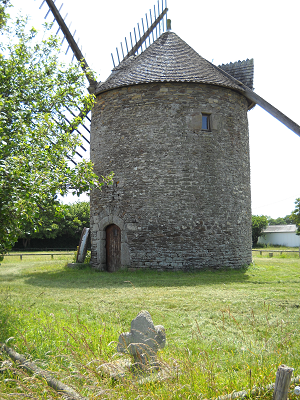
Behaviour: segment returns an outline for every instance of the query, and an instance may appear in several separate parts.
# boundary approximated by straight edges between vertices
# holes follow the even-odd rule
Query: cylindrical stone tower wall
[[[93,112],[91,131],[91,159],[95,165],[95,173],[105,176],[113,170],[115,174],[113,186],[92,191],[91,199],[92,264],[99,269],[106,269],[106,247],[105,228],[114,223],[121,229],[121,266],[172,269],[231,267],[237,268],[251,263],[251,213],[249,147],[247,113],[247,100],[243,95],[231,89],[215,85],[192,83],[150,83],[113,89],[99,94]],[[210,130],[202,129],[202,114],[210,118]]]

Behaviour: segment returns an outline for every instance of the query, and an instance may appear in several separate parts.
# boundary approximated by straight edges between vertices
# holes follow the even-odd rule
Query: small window
[[[202,130],[210,131],[210,115],[208,114],[202,114]]]

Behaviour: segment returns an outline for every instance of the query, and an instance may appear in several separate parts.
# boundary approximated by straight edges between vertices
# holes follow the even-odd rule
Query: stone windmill
[[[90,89],[97,97],[91,120],[91,159],[99,176],[114,171],[115,179],[113,186],[91,193],[91,219],[92,263],[95,269],[113,271],[123,267],[166,269],[215,268],[224,266],[238,268],[252,262],[249,141],[247,111],[257,104],[300,136],[300,127],[266,101],[253,92],[253,59],[217,67],[204,59],[170,29],[160,35],[152,44],[139,54],[138,50],[156,28],[153,23],[132,49],[114,69],[106,82],[90,82]],[[63,31],[78,60],[83,56],[77,51],[70,34]],[[156,27],[168,10],[164,3],[156,21]],[[46,0],[58,23],[63,24],[55,14],[53,1]]]

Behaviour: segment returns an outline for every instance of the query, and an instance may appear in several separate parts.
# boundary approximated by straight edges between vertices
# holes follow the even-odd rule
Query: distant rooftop
[[[297,226],[294,224],[290,224],[292,225],[270,225],[263,230],[264,233],[281,233],[285,232],[292,233],[296,233],[297,229]]]
[[[202,57],[185,42],[173,32],[168,31],[164,33],[143,52],[136,56],[132,56],[120,63],[117,67],[113,69],[112,73],[106,81],[97,85],[96,94],[115,88],[153,82],[183,82],[202,83],[221,86],[231,88],[243,92],[244,90],[240,82],[252,88],[253,84],[253,60],[247,60],[242,62],[232,63],[218,67],[209,62]]]

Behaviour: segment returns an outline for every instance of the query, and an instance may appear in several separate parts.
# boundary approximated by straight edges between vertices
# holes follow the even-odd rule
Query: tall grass
[[[0,342],[8,341],[8,345],[35,362],[41,367],[53,372],[54,376],[90,399],[192,399],[213,398],[236,390],[249,389],[255,386],[264,386],[275,381],[276,368],[283,363],[295,368],[295,375],[299,375],[300,359],[299,351],[300,283],[300,261],[298,256],[284,258],[274,254],[273,258],[254,254],[254,264],[247,269],[237,270],[202,271],[193,273],[145,271],[132,272],[122,271],[112,274],[95,272],[87,266],[83,270],[69,269],[65,266],[68,256],[60,256],[56,259],[26,257],[22,261],[5,258],[0,268]],[[114,380],[102,372],[101,365],[108,362],[114,362],[122,357],[116,353],[116,342],[120,333],[130,330],[130,322],[143,308],[149,311],[155,324],[165,325],[167,336],[167,346],[158,355],[163,364],[171,366],[171,375],[164,381],[147,381],[142,384],[130,372],[120,380]],[[1,368],[0,379],[0,398],[9,399],[28,393],[36,399],[55,399],[61,397],[42,381],[16,367],[4,352],[0,355]],[[270,392],[263,397],[272,398]]]

